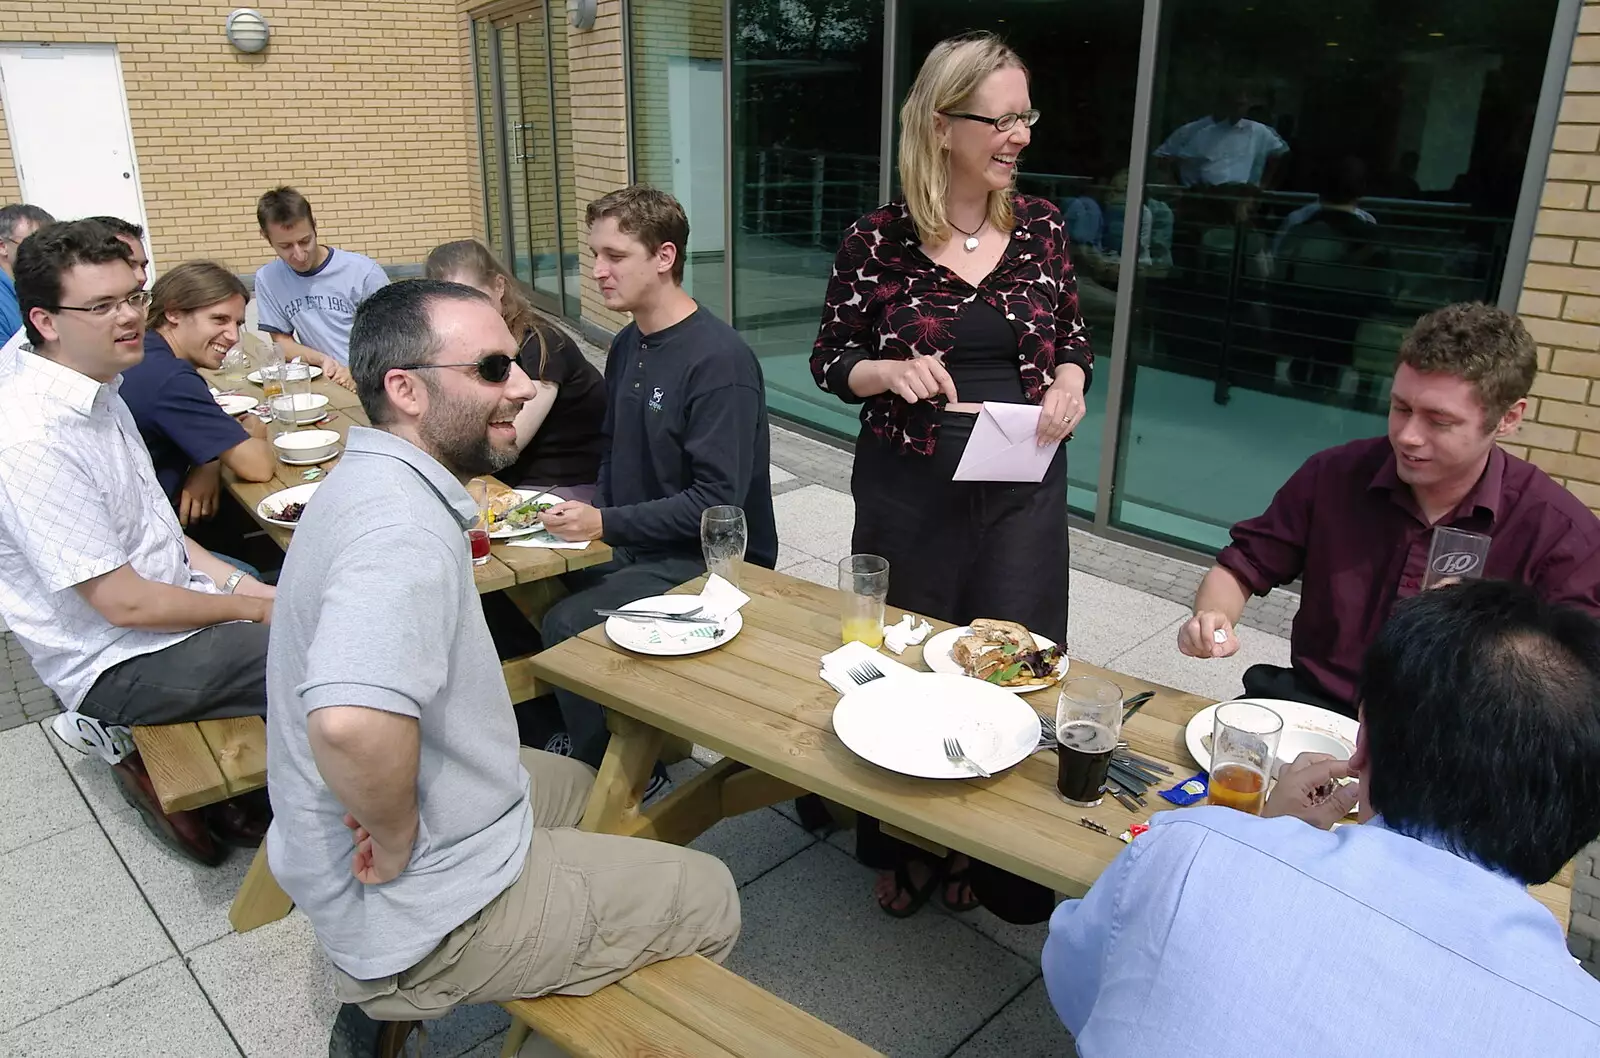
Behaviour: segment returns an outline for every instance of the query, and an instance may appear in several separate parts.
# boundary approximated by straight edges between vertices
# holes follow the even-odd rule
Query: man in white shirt
[[[102,224],[111,229],[118,239],[128,246],[130,253],[130,262],[135,272],[136,278],[141,286],[146,285],[149,260],[143,244],[144,230],[142,226],[118,218],[107,216],[96,216],[88,219]],[[20,351],[27,342],[27,329],[19,324],[0,349],[0,360],[8,359]]]
[[[1568,955],[1562,925],[1524,887],[1548,881],[1600,831],[1600,625],[1578,609],[1545,604],[1530,587],[1506,581],[1476,581],[1423,593],[1400,604],[1366,657],[1358,695],[1364,706],[1354,755],[1347,763],[1307,754],[1279,774],[1262,819],[1219,805],[1157,813],[1150,828],[1116,858],[1084,898],[1057,907],[1042,958],[1047,992],[1084,1058],[1114,1055],[1361,1055],[1373,1058],[1449,1058],[1471,1054],[1589,1058],[1600,1053],[1600,986]],[[1328,831],[1359,798],[1359,824]]]
[[[354,390],[348,367],[350,334],[357,306],[388,281],[378,263],[361,254],[320,244],[310,201],[292,187],[279,187],[260,196],[256,214],[262,235],[272,247],[278,258],[259,269],[254,278],[260,328],[269,333],[287,361],[297,358],[321,367],[330,380]]]
[[[58,695],[71,718],[55,728],[68,743],[87,749],[76,733],[85,729],[122,747],[108,754],[127,796],[161,839],[203,863],[221,859],[205,823],[228,841],[258,839],[265,826],[224,809],[202,823],[191,813],[163,816],[137,754],[121,759],[127,726],[265,714],[264,668],[273,591],[186,539],[159,485],[130,411],[117,394],[121,372],[143,357],[144,311],[149,302],[124,241],[98,221],[51,225],[23,243],[14,273],[30,349],[0,364],[0,506],[0,615],[25,647],[42,681]]]
[[[1281,158],[1289,152],[1288,143],[1270,126],[1246,117],[1254,99],[1246,89],[1227,93],[1215,112],[1180,126],[1154,151],[1154,156],[1175,168],[1178,180],[1186,187],[1201,187],[1231,184],[1245,184],[1260,187],[1270,186],[1272,173]]]

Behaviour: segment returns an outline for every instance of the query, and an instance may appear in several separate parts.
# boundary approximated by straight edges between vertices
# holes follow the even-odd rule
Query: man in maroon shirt
[[[1315,454],[1282,486],[1263,515],[1239,523],[1198,590],[1194,617],[1179,630],[1179,649],[1199,658],[1228,657],[1240,648],[1234,629],[1248,598],[1301,578],[1302,600],[1291,637],[1291,669],[1257,664],[1244,674],[1245,695],[1306,701],[1355,716],[1354,692],[1361,657],[1398,600],[1420,592],[1433,528],[1443,525],[1492,537],[1484,577],[1529,583],[1546,601],[1572,604],[1600,617],[1600,522],[1582,503],[1534,465],[1508,454],[1496,444],[1519,427],[1536,369],[1535,343],[1516,317],[1488,305],[1458,303],[1423,316],[1402,343],[1391,396],[1387,437],[1353,442]]]

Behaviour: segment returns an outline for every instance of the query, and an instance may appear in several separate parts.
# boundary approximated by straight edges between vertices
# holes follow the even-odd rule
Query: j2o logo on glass
[[[658,411],[662,411],[662,404],[664,397],[664,393],[663,389],[659,387],[655,387],[648,402],[648,406],[651,410]]]
[[[1441,576],[1462,576],[1470,573],[1477,567],[1479,560],[1478,556],[1469,552],[1453,552],[1438,556],[1433,563],[1433,572]]]

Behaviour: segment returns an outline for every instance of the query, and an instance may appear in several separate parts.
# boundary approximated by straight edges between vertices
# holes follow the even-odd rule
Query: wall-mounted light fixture
[[[597,15],[597,0],[567,0],[567,8],[570,25],[575,29],[582,30],[589,30],[594,27]]]
[[[225,31],[228,41],[240,51],[249,54],[256,54],[266,49],[270,39],[270,28],[264,16],[254,9],[240,8],[231,12],[226,20]]]

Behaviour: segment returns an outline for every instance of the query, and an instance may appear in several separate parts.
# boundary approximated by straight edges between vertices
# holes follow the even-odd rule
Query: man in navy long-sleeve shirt
[[[664,592],[705,572],[700,542],[700,516],[707,507],[733,504],[745,510],[748,534],[746,560],[772,568],[776,562],[778,542],[771,498],[769,434],[762,373],[753,352],[732,328],[701,308],[681,287],[688,222],[680,203],[662,191],[635,185],[591,202],[586,216],[597,284],[608,308],[632,313],[635,319],[612,342],[607,364],[606,443],[594,506],[570,501],[545,512],[544,526],[566,540],[602,540],[614,548],[613,562],[566,576],[570,595],[550,609],[540,630],[544,645],[552,646],[599,622],[594,609],[610,608]],[[608,738],[601,706],[559,688],[556,693],[574,756],[598,767]]]

